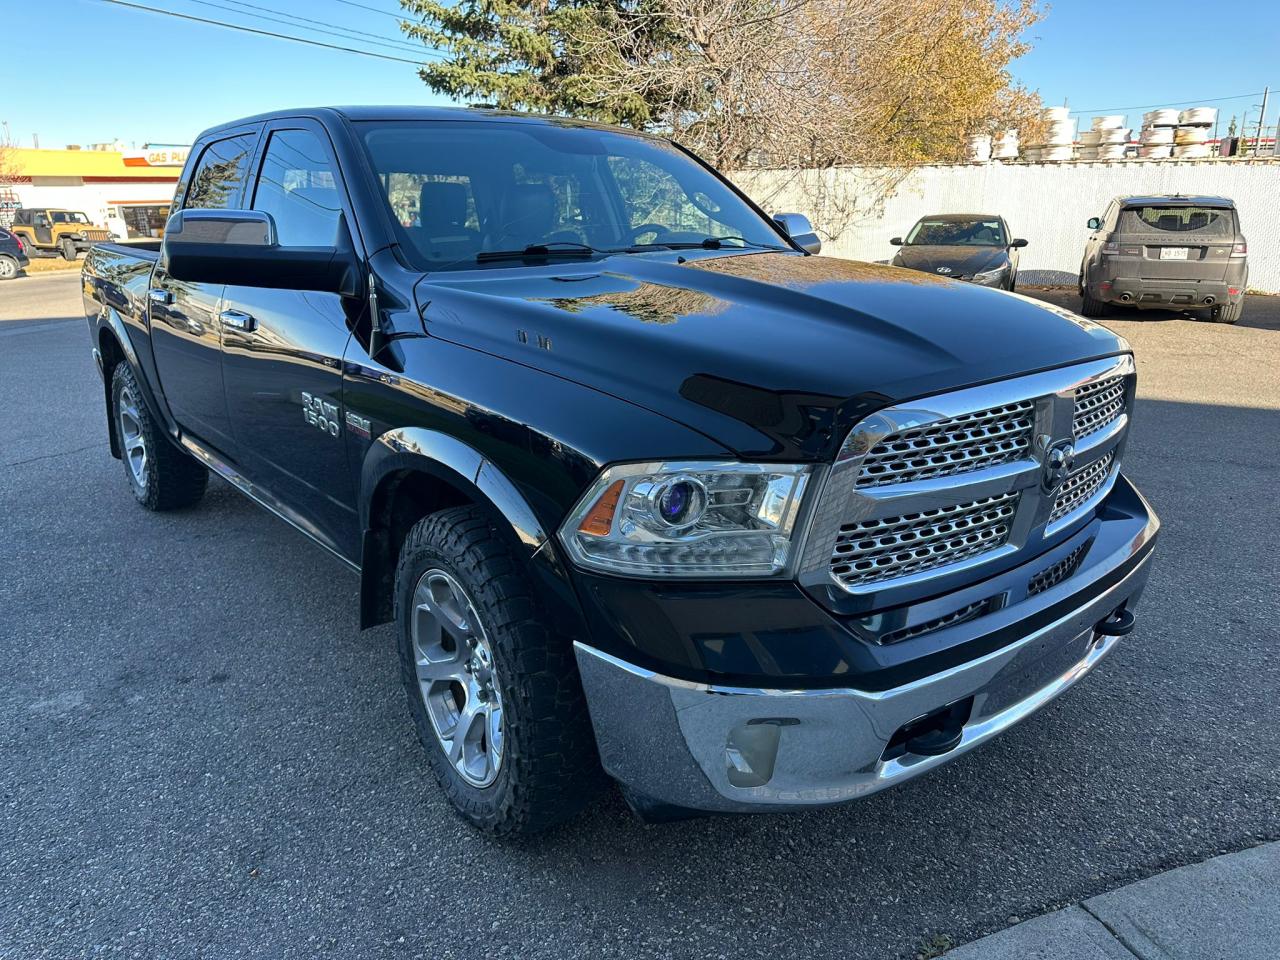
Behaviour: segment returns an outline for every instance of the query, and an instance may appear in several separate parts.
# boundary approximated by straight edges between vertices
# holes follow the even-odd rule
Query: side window
[[[252,208],[270,214],[275,221],[278,241],[281,246],[315,247],[331,247],[335,245],[342,208],[335,173],[325,149],[317,136],[309,130],[278,130],[271,134],[257,185]]]
[[[247,174],[249,162],[255,139],[252,135],[242,135],[212,142],[204,151],[193,175],[183,207],[187,209],[213,208],[224,209],[235,207],[241,195],[241,188]]]

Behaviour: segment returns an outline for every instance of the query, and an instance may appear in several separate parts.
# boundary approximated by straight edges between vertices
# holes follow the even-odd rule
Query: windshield
[[[930,219],[926,218],[919,221],[913,228],[906,239],[907,245],[951,245],[1004,247],[1008,245],[1001,223],[998,219],[956,219],[946,218]]]
[[[52,220],[57,223],[69,223],[88,224],[89,222],[86,216],[82,212],[62,211],[56,211],[52,213]]]
[[[400,235],[401,246],[421,270],[473,267],[504,260],[501,255],[536,247],[556,255],[590,256],[597,253],[702,246],[718,249],[789,249],[775,230],[724,183],[673,145],[649,138],[587,128],[568,128],[539,123],[459,121],[370,122],[357,124]]]

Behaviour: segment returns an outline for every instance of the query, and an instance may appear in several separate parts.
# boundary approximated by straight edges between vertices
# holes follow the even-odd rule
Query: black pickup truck
[[[194,505],[212,471],[343,560],[358,574],[362,626],[394,621],[411,713],[441,787],[466,819],[495,833],[532,832],[568,818],[589,799],[603,767],[642,817],[780,810],[847,801],[914,777],[974,748],[1044,705],[1087,673],[1132,629],[1159,522],[1120,470],[1136,385],[1128,344],[1091,320],[1014,295],[895,268],[817,257],[818,239],[800,215],[768,216],[707,165],[667,140],[590,124],[477,110],[366,107],[279,112],[210,129],[194,145],[162,243],[95,246],[82,273],[89,333],[103,380],[110,448],[138,502],[157,511]]]

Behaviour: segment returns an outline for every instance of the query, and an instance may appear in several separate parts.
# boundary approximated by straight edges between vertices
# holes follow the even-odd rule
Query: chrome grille
[[[864,456],[856,485],[863,488],[957,474],[1012,461],[1025,456],[1030,448],[1034,423],[1034,404],[1032,400],[1018,402],[932,422],[926,425],[897,432],[884,437]]]
[[[883,645],[894,644],[948,627],[971,621],[986,613],[992,602],[989,598],[974,602],[943,616],[918,624],[886,632],[881,635],[878,642]]]
[[[840,526],[830,561],[830,573],[848,588],[895,579],[946,565],[996,549],[1007,542],[1019,495],[1015,492],[928,510]]]
[[[1114,422],[1125,409],[1125,377],[1118,376],[1085,384],[1075,390],[1074,403],[1073,432],[1076,441]]]
[[[1114,456],[1112,452],[1071,473],[1059,490],[1050,514],[1049,522],[1053,523],[1071,513],[1097,493],[1107,479]]]
[[[1033,576],[1028,583],[1027,596],[1034,596],[1059,584],[1072,575],[1078,567],[1088,547],[1092,541],[1089,540],[1075,548],[1067,555]]]

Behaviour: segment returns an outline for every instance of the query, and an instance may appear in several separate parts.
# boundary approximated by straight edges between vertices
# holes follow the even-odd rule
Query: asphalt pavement
[[[0,912],[0,960],[47,958],[430,957],[901,958],[964,942],[1168,869],[1280,838],[1280,601],[1275,543],[1280,542],[1280,298],[1251,298],[1240,326],[1220,326],[1167,314],[1120,313],[1106,321],[1134,344],[1141,394],[1125,466],[1166,522],[1136,632],[1082,684],[1000,740],[932,775],[848,806],[790,816],[710,819],[646,828],[612,792],[565,829],[519,844],[479,838],[452,815],[425,766],[403,699],[391,629],[357,630],[356,580],[340,563],[218,481],[196,509],[160,516],[136,507],[106,446],[101,387],[91,358],[74,274],[0,283]],[[1056,291],[1045,298],[1074,308],[1076,297]]]

